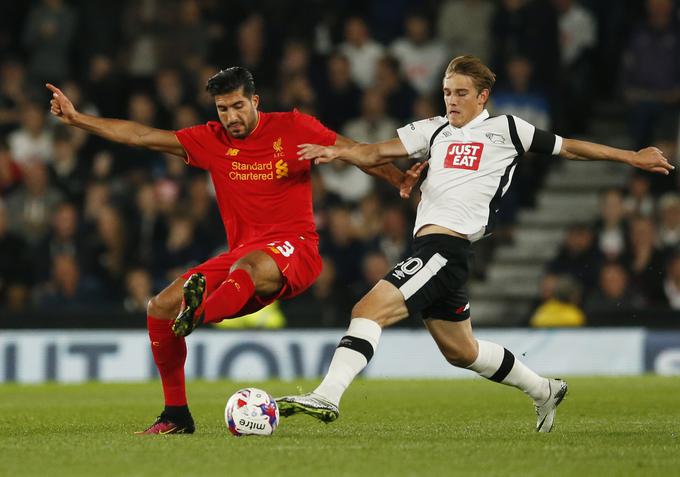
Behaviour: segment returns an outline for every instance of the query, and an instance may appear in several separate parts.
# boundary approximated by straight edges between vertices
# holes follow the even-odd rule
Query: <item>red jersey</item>
[[[304,143],[331,145],[336,142],[336,133],[324,126],[313,117],[294,110],[290,112],[266,113],[260,112],[257,126],[245,139],[231,138],[220,122],[212,121],[205,124],[184,129],[174,132],[186,152],[188,164],[209,171],[215,188],[218,205],[231,250],[240,246],[282,237],[293,234],[318,240],[313,217],[310,174],[311,162],[297,159],[298,145]]]

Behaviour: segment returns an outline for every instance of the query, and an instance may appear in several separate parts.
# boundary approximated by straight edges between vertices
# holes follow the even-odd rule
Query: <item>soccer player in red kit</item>
[[[259,101],[251,73],[243,67],[233,67],[221,71],[208,80],[206,88],[214,97],[219,120],[177,131],[160,130],[129,121],[94,117],[80,113],[60,90],[51,84],[46,85],[52,92],[51,113],[64,122],[113,141],[172,154],[184,158],[187,164],[209,171],[215,188],[218,205],[230,247],[229,252],[219,255],[188,271],[151,299],[148,306],[147,325],[154,359],[161,377],[165,401],[165,409],[154,423],[140,434],[193,433],[195,428],[186,400],[184,366],[186,355],[185,337],[200,323],[211,323],[252,313],[276,300],[294,297],[309,287],[321,271],[321,262],[318,251],[318,237],[313,219],[309,162],[297,160],[298,144],[350,145],[354,143],[328,129],[313,117],[297,112],[264,113],[257,110]],[[383,178],[401,189],[402,196],[407,196],[422,170],[415,167],[404,174],[395,167],[381,167],[364,171]]]

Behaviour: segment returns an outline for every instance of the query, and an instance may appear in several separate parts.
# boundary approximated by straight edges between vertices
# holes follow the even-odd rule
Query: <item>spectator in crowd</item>
[[[276,66],[271,49],[272,45],[268,43],[266,35],[265,21],[261,14],[253,14],[248,17],[238,26],[237,35],[237,48],[236,57],[232,59],[232,63],[242,66],[248,69],[258,81],[257,88],[261,97],[265,99],[275,96],[274,90],[276,74]]]
[[[8,59],[0,62],[0,134],[5,134],[18,127],[20,119],[19,110],[21,105],[28,101],[27,96],[27,86],[25,68],[21,62],[15,59]]]
[[[345,55],[336,53],[329,56],[326,65],[326,78],[321,87],[324,92],[319,98],[319,110],[320,118],[327,127],[338,130],[350,119],[358,116],[362,92],[352,78],[350,62]]]
[[[382,213],[383,213],[381,201],[377,193],[374,192],[362,198],[353,214],[353,225],[358,237],[366,243],[377,240],[381,232],[383,225]]]
[[[608,262],[603,265],[600,271],[598,286],[596,290],[585,301],[584,308],[586,315],[590,317],[591,314],[621,312],[641,308],[644,304],[643,300],[636,291],[629,286],[629,275],[624,267],[620,264],[616,262]]]
[[[672,13],[674,8],[673,0],[646,0],[647,18],[634,29],[624,60],[624,68],[623,83],[625,95],[630,105],[631,123],[631,134],[634,139],[634,147],[647,145],[659,136],[659,128],[677,122],[677,107],[680,102],[680,33],[675,25]]]
[[[352,78],[357,85],[363,89],[373,86],[375,77],[377,62],[385,53],[383,46],[372,39],[366,22],[361,17],[351,17],[346,20],[344,29],[345,35],[344,41],[339,48],[339,52],[345,56],[349,61]]]
[[[602,262],[602,255],[594,241],[594,234],[586,224],[574,224],[568,229],[563,242],[556,257],[547,264],[547,272],[551,274],[573,276],[582,286],[582,290],[592,290],[597,283],[600,266]]]
[[[339,161],[334,161],[338,163],[329,164],[330,167],[320,168],[320,176],[326,190],[336,195],[343,201],[350,204],[356,204],[369,194],[373,189],[373,178],[352,165]]]
[[[616,188],[610,188],[602,193],[600,199],[600,212],[599,217],[595,225],[595,229],[597,237],[597,242],[599,249],[606,259],[611,260],[617,259],[625,252],[627,245],[627,232],[628,226],[625,216],[625,212],[623,196],[622,192]]]
[[[157,252],[158,257],[157,264],[157,278],[170,282],[180,275],[183,271],[199,264],[208,258],[207,254],[202,253],[198,243],[195,239],[195,226],[193,220],[189,211],[179,211],[169,218],[168,231],[165,243]]]
[[[49,175],[47,167],[44,163],[35,161],[27,164],[24,168],[24,183],[7,197],[7,209],[9,217],[9,222],[13,230],[19,234],[32,245],[39,243],[45,236],[48,231],[52,212],[63,199],[63,195],[49,183]]]
[[[30,56],[29,69],[33,78],[46,81],[58,82],[68,77],[71,71],[69,60],[70,49],[74,41],[77,25],[77,17],[73,9],[62,0],[44,0],[31,10],[23,32],[23,43]]]
[[[80,159],[76,150],[75,140],[70,130],[60,125],[55,131],[53,145],[53,155],[49,165],[50,181],[53,185],[57,187],[68,200],[81,203],[84,196],[86,184],[89,176],[89,172],[85,163]]]
[[[279,79],[283,82],[291,78],[301,75],[311,80],[312,79],[311,64],[311,53],[307,45],[302,41],[295,39],[285,42],[284,47],[279,69]]]
[[[106,145],[111,148],[116,156],[125,157],[126,161],[114,161],[114,168],[120,168],[119,172],[127,172],[131,170],[148,170],[153,167],[158,165],[161,159],[161,154],[150,150],[139,148],[132,149],[123,145],[111,144]],[[149,126],[153,126],[156,122],[158,111],[155,103],[149,94],[140,91],[132,94],[128,102],[128,117],[132,121]]]
[[[678,247],[680,244],[680,195],[674,192],[669,192],[662,196],[658,201],[659,223],[658,242],[663,247]]]
[[[156,70],[163,65],[163,51],[165,47],[165,37],[169,11],[161,7],[161,2],[151,0],[139,2],[128,2],[127,7],[123,15],[123,38],[126,44],[127,58],[126,69],[130,76],[137,78],[150,78]]]
[[[57,255],[53,258],[51,267],[52,277],[44,286],[36,290],[35,300],[37,307],[52,311],[62,311],[78,309],[87,310],[97,306],[101,306],[99,288],[92,282],[83,278],[81,269],[73,256],[67,254],[63,255]]]
[[[27,243],[20,235],[10,231],[8,225],[8,213],[4,203],[0,197],[0,307],[6,307],[12,309],[19,309],[25,305],[32,280],[31,273],[30,250]]]
[[[126,97],[123,92],[121,86],[127,85],[122,74],[117,68],[112,58],[104,54],[96,54],[89,59],[87,74],[83,84],[83,88],[87,96],[92,99],[92,102],[102,115],[118,117],[125,114]],[[77,108],[78,104],[74,103]]]
[[[149,301],[153,295],[152,277],[146,268],[133,268],[126,273],[125,278],[125,284],[126,294],[122,305],[127,313],[146,314],[147,306]]]
[[[494,113],[499,115],[506,114],[513,114],[529,122],[539,129],[546,130],[551,130],[550,109],[548,98],[539,90],[535,89],[532,83],[533,66],[526,57],[517,56],[510,59],[506,65],[506,80],[499,85],[492,101]]]
[[[570,276],[565,275],[556,277],[551,297],[538,307],[530,319],[530,325],[533,327],[574,327],[583,326],[586,322],[584,313],[579,306],[581,298],[581,288],[578,282]]]
[[[188,186],[186,203],[191,203],[191,215],[195,225],[196,231],[196,236],[201,237],[200,249],[203,256],[213,256],[217,250],[226,246],[226,239],[223,226],[222,226],[218,209],[214,198],[211,194],[211,189],[212,185],[206,175],[201,173],[192,177],[189,182]]]
[[[594,92],[592,77],[593,71],[593,51],[596,43],[597,27],[595,16],[577,1],[573,0],[553,0],[553,4],[558,12],[559,40],[561,56],[560,60],[563,73],[570,80],[562,82],[562,90],[565,120],[565,132],[577,132],[582,133],[586,128]]]
[[[534,73],[537,84],[546,91],[551,98],[559,79],[559,51],[557,14],[548,2],[541,2],[525,0],[501,0],[499,7],[495,11],[491,23],[493,54],[492,69],[502,71],[504,66],[512,57],[521,56],[528,58],[534,67]]]
[[[161,248],[167,237],[167,224],[159,209],[156,194],[156,189],[152,183],[147,182],[137,190],[133,204],[126,220],[130,237],[131,248],[130,253],[135,263],[147,269],[152,269],[156,267],[157,259],[156,254]]]
[[[168,36],[167,48],[174,58],[183,61],[183,66],[188,69],[192,69],[203,62],[208,55],[210,45],[213,35],[207,24],[204,20],[202,14],[201,6],[197,0],[181,0],[176,14],[172,20],[172,28],[171,32]]]
[[[175,113],[180,106],[184,104],[186,99],[180,72],[175,69],[167,68],[157,72],[154,78],[155,86],[154,91],[156,96],[155,99],[157,113],[156,117],[144,118],[148,121],[157,121],[158,127],[166,128],[170,128],[173,122]]]
[[[673,310],[680,310],[680,255],[675,254],[670,260],[668,264],[663,283],[663,289],[666,301],[669,307]]]
[[[50,278],[50,270],[44,265],[52,263],[56,255],[69,255],[77,261],[84,255],[83,242],[79,220],[79,213],[74,203],[68,202],[63,202],[56,207],[52,216],[50,229],[47,235],[35,248],[33,254],[33,271],[34,280],[38,283],[45,283]]]
[[[406,215],[403,209],[400,205],[392,205],[383,209],[382,233],[378,235],[377,247],[386,258],[391,267],[405,259],[410,245],[411,230],[408,227]]]
[[[17,187],[22,179],[22,174],[21,169],[17,163],[13,159],[10,150],[6,142],[0,137],[0,197],[6,196],[6,195]]]
[[[349,287],[361,274],[360,263],[367,251],[365,245],[358,239],[352,225],[351,215],[349,207],[345,205],[337,205],[328,210],[328,226],[320,243],[321,254],[329,258],[334,264],[336,271],[337,282]]]
[[[199,124],[203,121],[199,114],[198,110],[192,104],[185,104],[178,106],[174,113],[171,129],[177,130]]]
[[[97,218],[102,212],[112,201],[111,183],[104,181],[90,181],[86,187],[85,196],[82,209],[83,224],[87,228],[86,233],[89,236],[96,227]]]
[[[472,55],[478,57],[485,63],[489,63],[491,51],[491,33],[490,28],[495,6],[491,0],[447,0],[442,6],[437,16],[438,20],[437,30],[439,38],[444,41],[447,48],[449,57],[454,57],[462,55]]]
[[[407,122],[410,118],[413,111],[414,103],[418,96],[415,90],[410,84],[403,80],[398,60],[391,56],[384,56],[378,61],[376,73],[375,86],[375,91],[379,92],[385,99],[388,115],[396,119],[401,123]]]
[[[84,244],[85,248],[83,263],[87,274],[93,277],[104,290],[106,299],[110,301],[117,300],[123,297],[125,268],[130,259],[129,248],[129,238],[126,233],[120,212],[115,208],[109,205],[104,205],[96,217],[96,228],[93,234],[88,237],[88,242]]]
[[[651,184],[648,176],[644,174],[635,173],[630,176],[624,202],[624,206],[627,216],[632,216],[639,215],[649,217],[653,217],[655,213],[655,200],[651,193]]]
[[[32,161],[38,161],[47,162],[51,159],[53,143],[52,133],[47,126],[46,121],[46,113],[42,107],[36,103],[29,102],[22,105],[20,112],[20,128],[15,130],[8,135],[8,142],[12,156],[17,163],[23,166]]]
[[[362,262],[362,272],[361,279],[352,287],[351,302],[354,303],[374,287],[391,269],[394,264],[390,264],[386,256],[381,251],[371,251],[366,254]]]
[[[658,306],[663,304],[664,300],[662,288],[662,283],[668,254],[666,249],[657,247],[656,240],[656,226],[651,217],[638,216],[631,218],[629,231],[630,239],[630,245],[629,250],[622,260],[630,272],[630,284],[640,295],[644,299],[646,304],[652,306]]]
[[[361,101],[361,116],[348,121],[342,129],[342,134],[358,142],[372,143],[387,140],[393,137],[394,133],[398,126],[398,124],[394,119],[387,115],[385,100],[384,96],[378,91],[373,89],[368,89],[364,94]]]
[[[431,38],[431,30],[428,18],[421,13],[411,13],[405,18],[405,36],[395,40],[391,46],[390,51],[400,63],[403,75],[414,89],[420,94],[432,94],[441,84],[441,80],[445,63],[450,59],[444,46],[439,40]]]
[[[315,114],[316,109],[315,105],[316,99],[316,95],[309,80],[306,76],[300,74],[290,78],[282,84],[277,98],[278,102],[276,106],[276,110],[288,111],[293,109],[297,109],[308,114]]]
[[[409,119],[413,121],[434,117],[442,114],[433,100],[432,96],[420,96],[414,101],[411,115]]]

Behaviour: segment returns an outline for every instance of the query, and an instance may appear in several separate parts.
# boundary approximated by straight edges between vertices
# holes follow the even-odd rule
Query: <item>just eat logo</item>
[[[444,168],[453,168],[471,170],[478,170],[483,150],[484,145],[481,143],[474,142],[476,143],[454,143],[449,145],[444,163]]]

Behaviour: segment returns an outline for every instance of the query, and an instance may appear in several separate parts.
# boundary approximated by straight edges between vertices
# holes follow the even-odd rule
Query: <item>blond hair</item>
[[[454,74],[458,74],[471,77],[478,93],[485,89],[490,91],[495,83],[496,79],[496,75],[478,58],[470,55],[463,55],[455,58],[448,64],[445,74],[445,78]]]

